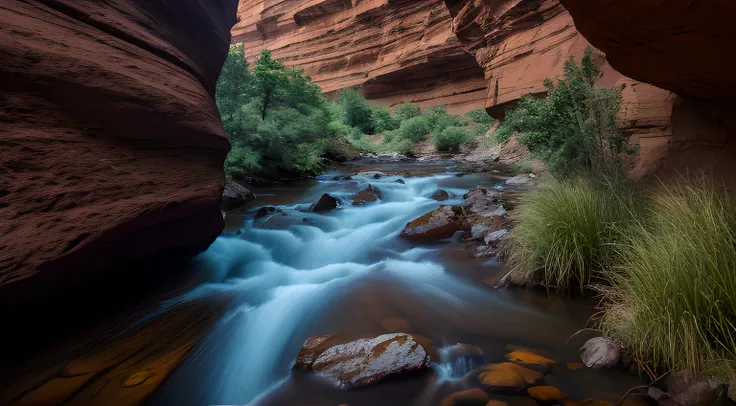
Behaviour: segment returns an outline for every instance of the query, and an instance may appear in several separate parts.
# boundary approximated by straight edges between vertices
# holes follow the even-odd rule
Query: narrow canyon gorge
[[[314,83],[304,97],[326,105],[350,88],[361,89],[369,118],[378,105],[390,120],[401,105],[442,106],[458,121],[480,114],[478,140],[486,140],[524,96],[547,97],[546,79],[561,79],[566,61],[580,60],[589,48],[600,74],[586,86],[621,89],[621,105],[615,122],[637,148],[623,169],[650,193],[668,179],[703,172],[731,187],[736,183],[736,41],[736,2],[727,0],[1,0],[0,13],[0,325],[6,326],[8,345],[0,345],[1,379],[0,405],[345,404],[459,404],[480,384],[483,405],[507,387],[488,383],[498,368],[517,371],[513,395],[502,391],[500,399],[514,403],[521,396],[535,404],[552,404],[526,390],[548,378],[566,391],[553,400],[616,397],[642,382],[631,359],[614,374],[582,368],[577,333],[590,319],[596,304],[587,293],[570,298],[531,289],[508,289],[505,240],[518,225],[514,213],[545,179],[544,170],[497,171],[483,143],[460,151],[480,158],[462,161],[458,152],[421,157],[359,149],[347,135],[359,127],[340,122],[327,107],[281,105],[289,130],[307,128],[304,111],[323,113],[325,127],[346,133],[309,141],[351,148],[358,160],[335,159],[304,176],[273,181],[243,176],[239,186],[225,169],[234,151],[254,152],[235,138],[227,120],[246,127],[270,126],[275,139],[284,128],[267,122],[267,101],[258,110],[259,125],[223,113],[219,89],[236,48],[252,68],[264,49],[287,67],[300,68]],[[389,348],[409,354],[412,362],[348,379],[339,373],[341,351],[356,352],[369,361]],[[387,376],[411,372],[414,381],[389,380],[377,391],[338,392],[310,374],[324,374],[345,389],[370,384]],[[376,139],[402,127],[400,119],[393,129],[360,132],[360,137]],[[234,207],[221,206],[226,183],[235,189]],[[309,144],[294,130],[294,151],[309,153]],[[431,143],[429,128],[410,144]],[[232,110],[246,112],[242,87],[240,95]],[[294,359],[312,358],[293,372]],[[475,382],[464,379],[482,369]]]

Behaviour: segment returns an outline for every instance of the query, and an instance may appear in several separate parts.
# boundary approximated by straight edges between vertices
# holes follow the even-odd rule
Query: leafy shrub
[[[484,109],[476,109],[465,114],[468,120],[478,124],[493,124],[496,120],[488,114]]]
[[[569,180],[546,179],[536,192],[530,194],[527,202],[516,210],[517,227],[512,230],[510,237],[511,249],[509,259],[512,280],[521,283],[536,283],[542,281],[549,287],[568,289],[579,288],[581,292],[587,284],[603,282],[605,272],[610,270],[617,259],[615,246],[632,226],[643,217],[642,213],[646,206],[646,201],[629,181],[621,179],[594,180],[590,178],[578,178]]]
[[[360,90],[353,88],[341,90],[339,94],[339,103],[345,113],[345,123],[352,127],[357,127],[367,134],[374,134],[375,128],[372,116],[373,112],[370,106]]]
[[[467,122],[463,121],[460,117],[447,113],[445,105],[437,106],[427,109],[423,112],[422,116],[426,118],[433,134],[437,134],[441,132],[446,128],[451,126],[458,127],[467,125]]]
[[[393,117],[388,109],[384,107],[378,106],[374,106],[372,109],[371,116],[374,126],[376,133],[382,133],[386,131],[394,130],[398,128],[400,124],[400,120]]]
[[[401,120],[408,120],[412,118],[417,117],[421,115],[421,109],[417,105],[410,103],[406,103],[397,107],[394,111],[397,117]]]
[[[445,128],[439,132],[433,134],[433,142],[438,151],[448,151],[455,152],[459,151],[461,145],[468,145],[471,141],[467,132],[463,127],[451,126]]]
[[[616,115],[620,106],[620,91],[616,89],[601,89],[594,84],[600,70],[592,63],[590,47],[588,48],[579,66],[572,58],[565,63],[563,79],[554,84],[552,80],[546,79],[545,86],[549,89],[546,99],[540,99],[530,96],[523,98],[517,108],[507,112],[503,123],[495,134],[499,141],[504,141],[516,132],[520,133],[519,142],[528,147],[533,156],[544,161],[552,174],[559,176],[572,176],[582,171],[592,171],[604,174],[608,174],[620,168],[618,154],[626,150],[629,137],[616,128]]]
[[[261,168],[260,163],[260,155],[248,147],[234,146],[226,158],[224,165],[225,173],[232,176],[239,177],[244,177],[255,172]]]
[[[715,377],[726,380],[733,377],[736,363],[736,198],[724,188],[702,180],[688,182],[684,181],[668,187],[654,198],[651,226],[640,225],[634,233],[627,230],[627,239],[621,242],[622,261],[618,272],[608,275],[612,287],[605,295],[607,303],[602,323],[605,331],[626,346],[640,362],[644,361],[654,370],[686,370],[692,373]]]
[[[415,143],[421,141],[425,135],[431,133],[431,128],[429,120],[425,117],[421,116],[417,116],[401,122],[399,130],[403,138],[408,139]]]

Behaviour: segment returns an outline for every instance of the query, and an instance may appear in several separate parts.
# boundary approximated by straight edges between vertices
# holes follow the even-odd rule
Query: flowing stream
[[[480,346],[489,362],[502,362],[507,344],[532,347],[561,362],[553,368],[555,384],[570,396],[596,396],[615,401],[630,384],[620,373],[569,372],[564,363],[578,361],[577,352],[581,339],[565,342],[584,325],[596,302],[545,296],[532,290],[495,289],[483,283],[503,271],[493,260],[479,259],[462,243],[453,239],[433,244],[412,244],[398,237],[406,222],[439,206],[430,196],[440,187],[457,196],[441,204],[462,204],[462,195],[474,186],[492,187],[504,181],[483,173],[457,177],[450,162],[430,164],[412,163],[383,165],[377,169],[390,173],[402,173],[375,179],[371,173],[353,176],[352,180],[332,180],[338,173],[326,173],[317,179],[260,191],[258,205],[275,205],[281,211],[254,220],[255,207],[228,214],[228,229],[198,260],[198,265],[208,271],[210,281],[160,305],[151,316],[172,311],[186,303],[224,296],[231,298],[229,307],[175,371],[149,399],[148,404],[204,405],[231,404],[284,405],[308,404],[331,405],[426,405],[437,404],[445,394],[473,386],[467,377],[456,376],[463,365],[453,365],[451,360],[436,359],[432,372],[416,378],[388,382],[360,391],[342,392],[301,371],[292,371],[293,361],[306,337],[338,331],[360,338],[398,330],[430,338],[441,348],[461,342]],[[308,213],[308,206],[326,192],[345,201],[342,208],[323,214]],[[371,184],[383,192],[382,201],[361,206],[350,206],[348,197]]]

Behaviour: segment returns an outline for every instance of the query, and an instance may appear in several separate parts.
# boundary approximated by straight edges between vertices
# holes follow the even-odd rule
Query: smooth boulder
[[[326,193],[320,197],[318,201],[310,206],[309,211],[317,213],[325,212],[336,209],[339,205],[339,201],[334,197]]]
[[[456,208],[449,206],[442,206],[409,222],[399,236],[410,240],[421,241],[433,241],[452,237],[458,231],[470,231],[470,226],[462,213],[462,208]]]
[[[382,196],[381,190],[369,184],[367,188],[350,197],[353,205],[362,205],[380,200]]]
[[[337,386],[344,389],[349,389],[369,385],[380,381],[386,377],[430,368],[430,358],[425,350],[411,335],[400,333],[386,334],[373,338],[360,339],[328,348],[318,356],[312,365],[312,371],[317,375],[327,378]]]
[[[620,354],[620,346],[613,341],[609,339],[601,337],[596,337],[587,341],[580,350],[583,363],[589,368],[596,369],[613,367],[618,363]]]
[[[226,176],[226,180],[222,195],[222,199],[221,208],[224,210],[232,210],[241,207],[247,203],[256,199],[255,194],[236,181],[231,176]]]
[[[442,201],[447,200],[450,198],[450,194],[446,191],[442,189],[438,189],[432,194],[431,198],[438,201]]]

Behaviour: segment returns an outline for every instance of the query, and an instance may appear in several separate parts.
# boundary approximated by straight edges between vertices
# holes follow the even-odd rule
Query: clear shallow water
[[[472,386],[472,379],[451,378],[447,366],[438,365],[426,376],[386,383],[359,391],[341,392],[305,373],[290,369],[302,343],[311,335],[340,332],[357,337],[376,335],[400,328],[404,331],[431,338],[440,346],[463,342],[481,346],[489,363],[502,361],[506,344],[530,346],[562,363],[553,368],[553,382],[572,398],[595,397],[616,401],[635,381],[618,373],[570,372],[563,366],[567,362],[576,362],[581,336],[565,344],[593,312],[593,302],[543,296],[533,291],[492,289],[482,282],[503,272],[498,263],[473,258],[472,251],[457,241],[418,246],[397,238],[406,222],[439,206],[430,196],[439,187],[458,196],[442,204],[461,204],[461,195],[474,186],[491,187],[500,181],[484,173],[457,177],[439,164],[399,164],[377,168],[403,174],[376,179],[363,175],[347,181],[333,181],[334,172],[303,183],[260,190],[259,205],[277,205],[283,212],[258,220],[253,219],[254,208],[229,214],[227,231],[198,260],[198,266],[209,271],[209,282],[166,302],[148,317],[173,311],[186,304],[226,296],[232,298],[230,307],[148,401],[151,405],[256,404],[263,405],[318,404],[436,405],[445,394]],[[326,192],[343,199],[371,184],[383,191],[383,201],[354,208],[347,201],[341,209],[325,214],[307,213],[308,206]],[[421,174],[409,178],[405,172]],[[406,185],[394,182],[401,177]]]

